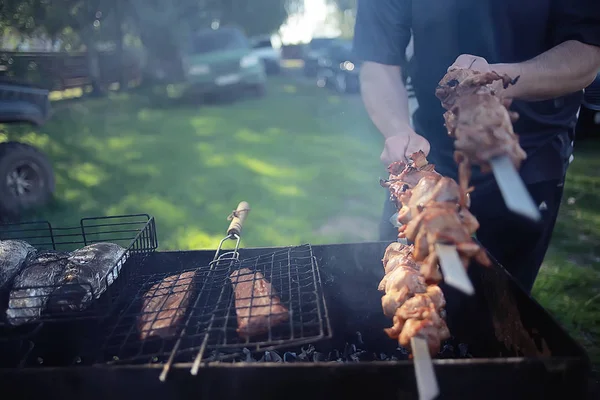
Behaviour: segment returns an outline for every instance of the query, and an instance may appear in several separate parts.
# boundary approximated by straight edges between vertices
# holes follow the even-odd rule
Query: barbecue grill
[[[315,295],[309,309],[315,314],[301,316],[314,323],[304,336],[299,333],[304,320],[292,320],[292,326],[262,342],[225,342],[221,337],[205,347],[197,376],[190,373],[198,348],[198,340],[185,349],[195,351],[177,353],[165,382],[158,380],[167,360],[168,349],[158,347],[145,352],[133,351],[138,357],[126,358],[127,351],[107,360],[106,346],[127,317],[127,308],[150,278],[211,266],[215,250],[146,252],[140,265],[117,278],[129,277],[109,317],[68,321],[48,321],[12,345],[11,355],[19,355],[18,362],[0,369],[0,382],[4,392],[18,398],[95,399],[129,399],[133,396],[146,399],[185,398],[316,398],[320,399],[377,397],[386,398],[418,398],[417,387],[413,366],[407,351],[388,338],[382,330],[391,324],[381,311],[381,293],[376,290],[383,273],[380,261],[388,242],[365,243],[304,246],[277,248],[239,248],[239,260],[264,268],[297,266],[296,275],[288,273],[290,279],[306,279]],[[447,300],[447,322],[453,337],[443,347],[442,353],[433,362],[442,398],[517,398],[584,397],[589,366],[585,352],[534,300],[523,292],[505,270],[496,263],[492,268],[471,267],[468,274],[477,293],[470,297],[442,284]],[[273,278],[284,301],[286,294],[284,279]],[[230,322],[222,318],[218,331],[224,331]],[[119,349],[135,349],[119,339]],[[273,260],[280,256],[279,263],[266,263],[266,256]],[[302,341],[289,341],[294,331]],[[306,307],[299,307],[295,314],[301,314]],[[286,277],[284,269],[274,274]]]

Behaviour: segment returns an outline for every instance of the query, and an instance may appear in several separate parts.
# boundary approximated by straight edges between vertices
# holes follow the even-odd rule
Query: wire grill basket
[[[137,289],[132,301],[125,305],[112,326],[102,349],[100,361],[131,363],[195,362],[197,368],[200,362],[221,361],[244,353],[244,348],[254,351],[262,351],[314,342],[332,336],[322,289],[318,266],[310,245],[284,248],[277,252],[239,261],[237,251],[226,253],[207,266],[170,275],[164,274],[143,277],[136,285]],[[239,325],[238,314],[246,312],[246,322],[251,321],[260,314],[261,333],[254,336],[241,336],[238,331]],[[245,300],[236,295],[233,285],[242,283],[262,286],[270,284],[272,292],[261,293],[262,297],[253,295],[253,290]],[[253,272],[248,273],[231,276],[234,271],[247,269]],[[155,307],[146,307],[152,302]]]
[[[14,284],[4,290],[4,302],[10,290],[16,302],[4,304],[14,316],[10,324],[19,326],[20,331],[24,325],[48,321],[60,321],[107,317],[123,289],[140,267],[146,256],[157,248],[158,244],[154,219],[146,214],[86,218],[81,219],[78,227],[55,228],[48,222],[33,222],[0,224],[0,240],[23,240],[37,249],[38,253],[45,251],[56,251],[55,257],[69,257],[66,253],[92,244],[103,243],[114,243],[124,248],[112,266],[106,269],[104,276],[99,276],[97,285],[85,282],[69,283],[62,282],[47,285],[39,284],[29,286],[21,285],[16,288]],[[71,310],[62,310],[58,313],[49,311],[47,307],[47,299],[52,297],[54,293],[83,293],[90,299],[79,308]],[[0,322],[0,337],[12,330],[17,330],[5,322]]]

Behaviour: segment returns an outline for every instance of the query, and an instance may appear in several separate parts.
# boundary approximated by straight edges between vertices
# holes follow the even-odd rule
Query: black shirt
[[[453,143],[444,126],[443,116],[444,110],[435,95],[435,88],[447,69],[461,53],[483,57],[490,63],[515,63],[528,60],[567,40],[578,40],[584,43],[600,46],[600,0],[359,0],[353,49],[361,60],[407,67],[419,106],[413,117],[415,131],[428,139],[431,144],[430,158],[440,173],[457,179],[457,168],[453,160]],[[527,184],[563,178],[572,152],[572,143],[577,111],[581,103],[583,92],[578,92],[554,100],[535,102],[514,101],[511,109],[518,112],[521,118],[513,126],[528,157],[519,171]],[[483,176],[474,169],[473,182],[480,190],[495,185],[491,174]],[[405,51],[413,33],[414,54],[409,64],[405,65]]]

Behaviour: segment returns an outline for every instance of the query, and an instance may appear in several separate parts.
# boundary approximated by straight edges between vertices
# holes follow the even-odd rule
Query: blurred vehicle
[[[200,31],[193,35],[183,58],[183,65],[186,83],[188,87],[186,91],[199,92],[203,94],[218,94],[224,92],[241,92],[248,89],[257,95],[263,95],[265,91],[266,79],[265,68],[259,58],[255,55],[248,39],[239,29],[232,27],[224,27],[217,30],[208,29]]]
[[[304,75],[308,77],[315,77],[317,73],[318,67],[318,61],[319,57],[323,55],[327,50],[327,48],[336,42],[339,38],[313,38],[306,47],[304,52],[303,59],[304,64],[303,69]]]
[[[317,63],[317,85],[321,87],[332,87],[339,93],[355,93],[359,91],[359,73],[360,67],[358,62],[352,51],[352,42],[348,41],[339,41],[329,46],[320,56]]]
[[[22,211],[43,205],[53,194],[55,187],[54,173],[51,164],[46,156],[34,147],[30,145],[14,141],[0,142],[0,215],[1,219],[18,217]],[[50,104],[48,96],[48,90],[38,88],[25,83],[16,82],[7,78],[0,78],[0,124],[15,124],[24,123],[39,127],[47,121],[50,111]]]
[[[600,71],[593,82],[584,90],[584,98],[579,113],[578,121],[576,127],[576,139],[596,138],[600,138]]]
[[[281,69],[281,48],[276,48],[270,35],[264,35],[252,38],[253,54],[257,56],[263,63],[267,74],[279,74]]]

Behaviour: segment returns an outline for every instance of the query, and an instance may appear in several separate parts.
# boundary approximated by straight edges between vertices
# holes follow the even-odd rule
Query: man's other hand
[[[448,71],[459,68],[460,69],[468,69],[479,72],[483,73],[490,72],[496,72],[500,74],[505,73],[505,71],[498,70],[498,68],[494,68],[494,65],[490,65],[486,59],[482,57],[477,56],[468,54],[463,54],[459,56],[454,62],[448,69]],[[499,94],[504,92],[503,84],[501,80],[498,80],[490,84],[496,94]],[[515,79],[515,76],[511,76],[511,78]]]
[[[392,136],[386,139],[383,151],[380,158],[382,162],[386,167],[393,162],[398,161],[407,162],[409,157],[415,152],[422,151],[428,156],[430,149],[430,143],[423,137],[411,131],[410,133],[401,135]]]

